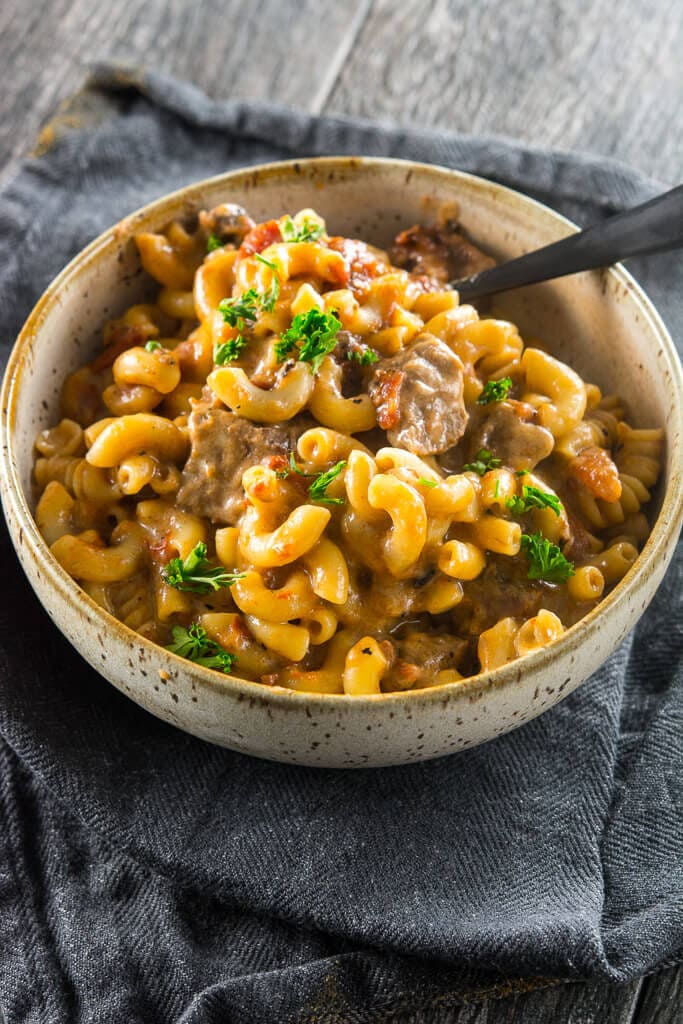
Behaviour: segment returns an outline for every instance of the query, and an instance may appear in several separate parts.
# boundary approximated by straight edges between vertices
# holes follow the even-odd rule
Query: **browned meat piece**
[[[409,271],[417,276],[427,276],[442,284],[467,277],[494,266],[495,261],[480,250],[467,239],[453,220],[429,227],[416,225],[402,232],[397,236],[394,246],[388,253],[393,264]]]
[[[337,343],[331,357],[340,365],[342,372],[342,393],[344,397],[352,397],[365,390],[365,381],[368,376],[368,369],[374,364],[364,365],[361,360],[366,352],[371,351],[369,346],[361,341],[360,336],[342,328],[337,335]]]
[[[487,449],[505,465],[515,470],[532,469],[552,452],[554,442],[552,434],[545,428],[533,422],[535,413],[532,407],[520,402],[507,401],[484,406],[468,433],[467,444],[468,459],[474,460],[481,448]]]
[[[457,444],[465,430],[468,418],[463,399],[463,367],[457,356],[442,341],[425,332],[417,337],[416,341],[392,357],[377,363],[367,392],[377,409],[379,425],[386,430],[391,444],[405,448],[420,456],[440,453]]]
[[[201,211],[199,215],[200,226],[206,231],[207,235],[214,234],[223,244],[230,243],[238,247],[248,232],[254,227],[255,223],[242,207],[236,204],[226,203],[218,206],[209,211]]]
[[[435,677],[436,673],[445,669],[457,668],[464,655],[468,645],[466,640],[447,634],[435,634],[414,630],[404,634],[396,643],[397,658],[389,670],[391,682],[396,689],[407,689],[419,680],[424,682]]]
[[[486,570],[475,580],[467,583],[463,601],[454,611],[453,617],[459,631],[466,631],[475,637],[502,619],[508,617],[524,620],[536,614],[542,604],[547,607],[547,585],[529,580],[527,576],[527,565],[524,559],[517,560],[489,555]]]
[[[311,425],[310,421],[300,418],[279,426],[260,426],[208,403],[199,403],[189,417],[189,430],[191,441],[191,453],[183,470],[178,502],[190,511],[216,522],[233,525],[244,510],[246,501],[241,485],[242,474],[248,467],[278,455],[285,456],[292,450],[299,435]]]

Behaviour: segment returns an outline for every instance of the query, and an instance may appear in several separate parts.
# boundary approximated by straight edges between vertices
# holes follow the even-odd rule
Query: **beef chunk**
[[[231,203],[226,203],[218,206],[209,211],[202,211],[199,215],[200,226],[209,234],[213,234],[224,244],[231,243],[238,248],[246,234],[255,226],[252,219],[241,206]]]
[[[392,263],[409,271],[417,276],[425,276],[441,284],[471,276],[493,266],[496,262],[480,250],[467,239],[453,220],[429,227],[417,225],[402,232],[397,236],[394,246],[389,253]]]
[[[507,401],[484,406],[469,432],[467,448],[470,460],[474,460],[481,448],[487,449],[505,465],[515,469],[532,469],[552,452],[554,442],[552,434],[545,428],[532,421],[536,413],[531,407],[519,402]]]
[[[394,677],[398,688],[403,688],[402,682],[412,685],[418,678],[422,681],[433,680],[438,671],[457,668],[465,653],[468,641],[455,636],[442,633],[438,634],[423,632],[419,630],[413,630],[404,634],[397,642],[397,659],[390,668],[390,672]]]
[[[178,496],[179,503],[190,511],[218,523],[233,525],[244,510],[246,501],[241,485],[242,474],[248,467],[262,462],[273,456],[285,456],[294,446],[299,435],[312,424],[303,416],[286,424],[274,426],[261,426],[208,403],[198,403],[190,415],[188,424],[191,441],[191,452],[182,473],[182,481]]]
[[[379,426],[386,430],[390,443],[407,449],[420,456],[440,453],[455,445],[464,433],[468,418],[463,399],[463,370],[461,362],[444,342],[424,332],[410,345],[395,355],[376,364],[368,392],[377,409]]]

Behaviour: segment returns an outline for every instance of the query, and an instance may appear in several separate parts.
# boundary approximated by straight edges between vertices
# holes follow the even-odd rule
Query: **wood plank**
[[[202,4],[180,0],[126,0],[125,4],[102,0],[44,0],[40,3],[13,1],[0,5],[0,67],[12,69],[3,79],[3,117],[0,123],[0,166],[31,149],[42,123],[55,112],[59,102],[74,92],[85,78],[87,61],[114,59],[133,65],[152,67],[192,81],[213,97],[265,98],[309,108],[326,81],[338,51],[344,53],[348,33],[357,33],[368,10],[368,0],[297,0],[297,4],[271,0],[203,0]]]
[[[387,1020],[385,1024],[551,1024],[631,1024],[638,999],[641,982],[638,980],[626,985],[617,985],[599,981],[558,985],[536,991],[454,1008],[437,1007],[426,1012],[398,1015]]]
[[[329,98],[328,109],[375,118],[390,118],[464,132],[502,134],[535,144],[588,151],[615,156],[668,183],[683,178],[680,107],[683,93],[683,7],[679,0],[659,0],[646,4],[630,0],[616,6],[612,0],[576,0],[572,3],[540,3],[536,0],[476,3],[466,0],[377,0]]]
[[[644,979],[636,1013],[632,1024],[680,1024],[683,1019],[683,964]]]

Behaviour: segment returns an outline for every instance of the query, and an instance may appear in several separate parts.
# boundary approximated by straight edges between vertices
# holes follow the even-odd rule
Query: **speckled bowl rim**
[[[10,354],[0,394],[1,465],[4,472],[4,499],[10,502],[19,523],[19,536],[13,538],[19,545],[26,543],[51,583],[68,601],[84,610],[88,621],[98,620],[104,628],[118,632],[122,640],[158,651],[165,649],[123,624],[91,599],[56,561],[38,529],[14,467],[12,430],[23,372],[29,358],[31,341],[58,302],[62,286],[97,261],[117,253],[122,241],[131,237],[145,221],[157,229],[164,221],[164,209],[184,203],[191,210],[207,188],[239,186],[256,188],[266,178],[307,175],[314,179],[318,170],[328,177],[338,171],[344,174],[369,168],[403,168],[439,179],[444,184],[466,183],[478,190],[483,188],[525,211],[532,210],[575,232],[579,227],[549,207],[521,193],[481,177],[441,166],[400,159],[331,156],[259,164],[213,176],[159,197],[123,218],[82,249],[49,284],[27,319]],[[625,576],[600,604],[549,646],[491,672],[484,672],[457,682],[420,689],[352,697],[354,705],[401,702],[441,703],[444,696],[470,698],[473,693],[502,688],[519,680],[526,667],[547,668],[562,654],[589,640],[604,615],[620,606],[637,587],[639,576],[647,575],[683,522],[683,490],[675,467],[683,462],[683,373],[674,344],[662,320],[647,295],[620,263],[607,270],[638,302],[652,332],[657,336],[665,356],[661,372],[668,368],[680,426],[678,438],[671,451],[674,468],[648,541]],[[216,673],[165,650],[170,667],[175,666],[203,686],[221,693],[232,693],[278,706],[283,703],[313,707],[319,702],[327,706],[348,706],[349,696],[292,690]]]

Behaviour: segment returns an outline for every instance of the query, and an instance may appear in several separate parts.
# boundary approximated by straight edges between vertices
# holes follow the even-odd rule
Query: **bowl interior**
[[[326,218],[330,232],[361,237],[386,247],[399,230],[418,221],[430,221],[443,203],[459,202],[461,222],[474,241],[499,259],[513,258],[573,231],[571,224],[543,206],[490,182],[438,168],[388,161],[332,159],[272,166],[235,173],[183,190],[129,217],[90,246],[45,294],[14,373],[21,378],[11,427],[16,468],[26,497],[30,503],[33,442],[38,431],[58,419],[60,387],[65,376],[97,350],[103,321],[153,293],[154,287],[142,272],[132,237],[137,230],[159,228],[174,217],[183,217],[195,209],[227,200],[243,204],[257,221],[310,205]],[[495,300],[490,313],[515,321],[527,341],[537,339],[607,393],[617,392],[625,400],[635,426],[673,425],[675,365],[658,340],[663,328],[627,273],[617,270],[590,272],[512,292]]]

